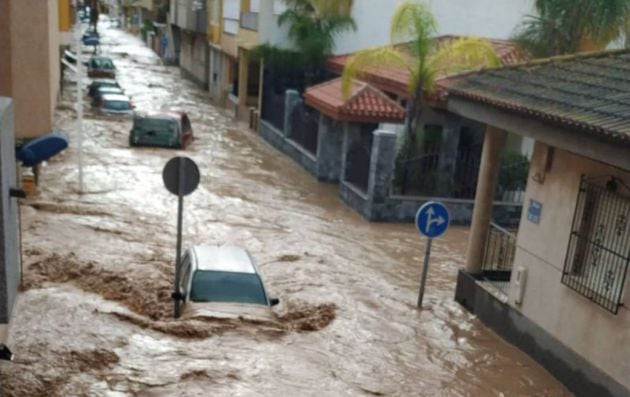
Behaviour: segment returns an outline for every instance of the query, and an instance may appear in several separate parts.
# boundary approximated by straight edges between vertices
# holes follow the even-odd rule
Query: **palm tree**
[[[605,49],[608,44],[619,37],[627,31],[630,19],[630,0],[536,0],[535,5],[538,16],[527,16],[517,29],[515,35],[515,40],[519,42],[535,56],[544,57]]]
[[[434,91],[436,80],[439,76],[480,67],[500,65],[500,61],[490,43],[485,40],[473,38],[460,39],[442,46],[434,39],[437,33],[437,23],[427,6],[417,1],[407,1],[398,6],[394,14],[391,25],[391,39],[393,43],[406,42],[402,45],[396,45],[360,51],[348,60],[342,76],[342,88],[344,96],[349,96],[354,78],[361,77],[365,70],[394,67],[409,71],[409,97],[407,104],[406,132],[409,139],[413,142],[425,105],[425,95],[429,95]]]
[[[264,45],[259,46],[253,53],[254,57],[263,58],[269,63],[303,70],[306,77],[306,84],[309,85],[315,82],[325,65],[326,59],[333,53],[336,36],[345,31],[356,30],[356,25],[350,14],[353,0],[284,0],[289,8],[279,16],[278,22],[280,26],[287,25],[289,29],[288,35],[293,44],[294,50],[286,50],[274,46]]]

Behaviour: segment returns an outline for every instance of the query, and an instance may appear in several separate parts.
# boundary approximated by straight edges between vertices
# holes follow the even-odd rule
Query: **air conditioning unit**
[[[514,303],[518,305],[522,304],[526,284],[527,274],[527,270],[524,266],[519,266],[515,271],[513,287],[512,295]]]

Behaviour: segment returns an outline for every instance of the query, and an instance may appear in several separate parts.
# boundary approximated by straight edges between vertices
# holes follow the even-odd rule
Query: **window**
[[[196,271],[193,276],[191,291],[191,300],[195,302],[227,302],[257,304],[267,305],[267,299],[260,279],[257,274],[227,272],[217,271]]]
[[[613,178],[603,187],[583,179],[580,188],[566,260],[561,282],[616,315],[621,305],[630,259],[630,198],[618,192],[618,182]]]

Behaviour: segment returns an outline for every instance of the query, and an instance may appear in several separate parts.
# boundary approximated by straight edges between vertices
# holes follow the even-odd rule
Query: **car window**
[[[138,131],[143,132],[147,132],[152,131],[162,133],[169,133],[176,132],[177,125],[175,121],[171,120],[163,119],[139,118],[134,120],[134,124],[133,128]]]
[[[182,274],[180,280],[180,291],[184,294],[185,294],[189,291],[187,291],[188,285],[188,281],[190,277],[191,269],[189,258],[187,255],[183,258],[182,263]]]
[[[267,301],[260,277],[256,274],[212,271],[196,271],[193,276],[191,292],[191,300],[195,302],[226,302],[243,303],[267,305]]]
[[[131,109],[130,104],[129,102],[123,101],[118,101],[112,100],[110,101],[106,101],[104,107],[108,109],[115,110],[129,110]]]
[[[112,69],[114,68],[113,63],[110,59],[92,59],[91,63],[93,68],[99,68]]]

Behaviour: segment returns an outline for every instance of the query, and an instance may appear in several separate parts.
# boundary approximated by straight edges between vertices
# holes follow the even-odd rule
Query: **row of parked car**
[[[133,115],[133,124],[129,137],[129,146],[149,146],[175,148],[184,149],[193,141],[193,132],[189,118],[184,112],[173,110],[165,110],[139,113],[135,111],[135,107],[115,78],[115,67],[111,59],[103,57],[92,57],[89,62],[88,77],[96,77],[88,88],[88,94],[92,99],[92,105],[100,114],[119,115]]]
[[[269,297],[255,262],[247,250],[236,247],[197,246],[186,250],[183,256],[180,281],[172,298],[179,304],[183,305],[183,313],[184,318],[205,317],[222,317],[251,318],[264,321],[274,321],[270,308],[280,303],[278,299]],[[129,146],[152,146],[174,148],[185,148],[193,141],[192,126],[186,113],[171,109],[140,113],[135,111],[135,107],[116,79],[116,67],[110,58],[94,55],[88,62],[88,76],[93,79],[88,88],[88,94],[92,99],[92,105],[99,113],[107,115],[133,115],[133,124],[129,136]]]

